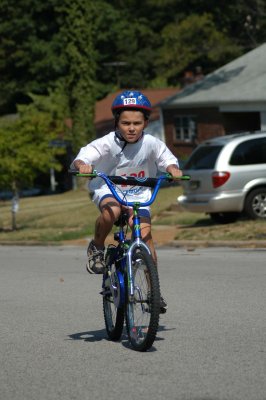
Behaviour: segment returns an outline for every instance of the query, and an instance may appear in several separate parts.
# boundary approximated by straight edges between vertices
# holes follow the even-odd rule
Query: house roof
[[[217,105],[237,103],[255,103],[266,102],[266,42],[260,46],[216,70],[200,81],[185,88],[183,91],[176,94],[170,98],[162,101],[159,105],[163,108],[194,106]]]
[[[122,90],[109,94],[108,96],[101,100],[96,103],[94,123],[97,130],[97,126],[100,126],[105,123],[113,120],[113,116],[111,110],[111,106],[115,98]],[[171,96],[179,90],[176,88],[165,88],[161,89],[146,89],[140,90],[144,95],[148,97],[153,107],[151,115],[151,120],[155,120],[159,118],[159,111],[156,105],[161,101]]]

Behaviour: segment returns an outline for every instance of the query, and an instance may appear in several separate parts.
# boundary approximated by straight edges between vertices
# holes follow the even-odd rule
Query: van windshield
[[[214,169],[215,163],[220,152],[223,146],[219,145],[220,146],[215,146],[201,145],[194,151],[188,160],[184,167],[184,169],[194,170],[205,169]]]

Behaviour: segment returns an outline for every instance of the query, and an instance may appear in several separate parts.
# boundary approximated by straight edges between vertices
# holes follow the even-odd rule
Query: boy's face
[[[140,137],[142,134],[142,132],[146,126],[147,126],[148,122],[144,117],[143,113],[139,111],[133,110],[126,110],[128,111],[123,111],[120,115],[119,120],[117,125],[120,132],[123,137],[127,142],[132,143],[136,142]]]

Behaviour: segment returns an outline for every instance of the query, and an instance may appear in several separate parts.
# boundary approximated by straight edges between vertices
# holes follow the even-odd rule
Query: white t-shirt
[[[87,164],[93,165],[98,172],[102,172],[108,175],[122,175],[142,177],[156,177],[158,170],[165,172],[167,167],[171,164],[178,165],[178,160],[167,147],[165,143],[149,134],[144,133],[141,139],[135,143],[127,143],[124,148],[125,142],[120,140],[115,134],[115,132],[112,132],[100,138],[93,141],[81,149],[74,161],[78,159],[83,161]],[[128,201],[148,201],[151,194],[151,189],[146,187],[139,187],[119,186],[117,192],[119,195]],[[96,178],[89,181],[89,190],[94,193],[94,199],[97,204],[99,200],[103,195],[111,193],[105,182],[100,178]]]

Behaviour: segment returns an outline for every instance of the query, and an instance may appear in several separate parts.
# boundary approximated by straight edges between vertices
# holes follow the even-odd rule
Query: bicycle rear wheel
[[[115,265],[111,260],[111,255],[107,253],[105,264],[109,266],[109,271],[111,275],[111,280],[108,274],[104,275],[103,290],[103,308],[104,318],[107,334],[110,339],[114,341],[119,340],[122,334],[124,323],[124,281],[123,276],[120,271],[117,271]]]
[[[133,348],[138,351],[146,351],[151,347],[156,337],[159,323],[160,305],[160,287],[157,269],[152,258],[144,248],[134,250],[132,258],[132,266],[134,281],[134,297],[133,301],[127,300],[126,309],[126,323],[129,340]]]

